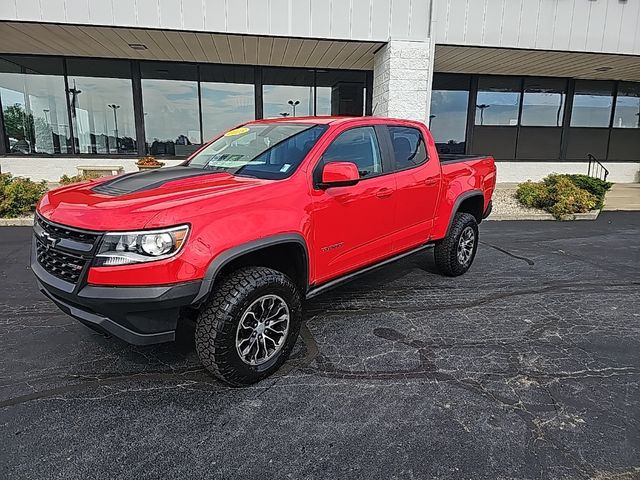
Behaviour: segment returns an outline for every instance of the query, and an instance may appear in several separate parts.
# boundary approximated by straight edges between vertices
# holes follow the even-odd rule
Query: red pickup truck
[[[420,122],[380,118],[313,117],[256,121],[232,129],[201,148],[180,166],[129,174],[62,187],[46,194],[38,204],[34,225],[31,265],[42,292],[65,312],[98,331],[104,331],[135,345],[173,341],[179,318],[196,317],[196,349],[203,364],[212,374],[234,386],[256,382],[277,370],[291,352],[302,322],[302,301],[372,269],[418,251],[433,247],[437,266],[447,276],[461,275],[471,267],[478,245],[478,225],[490,212],[496,173],[492,157],[439,157],[428,129]]]

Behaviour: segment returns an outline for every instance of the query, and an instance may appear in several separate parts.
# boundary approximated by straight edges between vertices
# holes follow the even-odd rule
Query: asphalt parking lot
[[[603,213],[596,222],[486,222],[481,225],[481,245],[474,266],[465,276],[453,279],[436,275],[429,252],[399,262],[307,303],[303,333],[293,357],[277,375],[251,388],[231,389],[210,378],[200,367],[191,338],[193,325],[183,324],[176,343],[138,348],[98,335],[60,312],[37,291],[27,266],[30,228],[0,228],[0,478],[132,478],[323,478],[389,479],[394,478],[560,478],[629,479],[640,477],[640,213]]]

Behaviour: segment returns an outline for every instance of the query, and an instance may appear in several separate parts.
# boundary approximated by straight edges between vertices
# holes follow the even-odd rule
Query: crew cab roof
[[[249,124],[274,123],[283,123],[298,124],[305,123],[317,125],[320,124],[324,125],[335,124],[340,124],[354,122],[359,122],[364,119],[368,120],[372,120],[372,123],[380,123],[385,121],[389,121],[395,123],[416,124],[420,122],[404,119],[390,118],[367,116],[304,116],[302,117],[270,118],[257,120],[246,123]]]

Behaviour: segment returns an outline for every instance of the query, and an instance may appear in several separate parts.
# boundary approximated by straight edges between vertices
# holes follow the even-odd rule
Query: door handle
[[[393,189],[384,187],[386,188],[384,188],[379,189],[376,193],[376,196],[379,198],[385,198],[390,197],[393,193]]]
[[[437,177],[435,178],[429,178],[425,180],[424,179],[424,184],[428,186],[434,185],[438,182],[438,178]]]

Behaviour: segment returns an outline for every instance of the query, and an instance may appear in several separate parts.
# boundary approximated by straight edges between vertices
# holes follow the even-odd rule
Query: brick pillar
[[[430,106],[431,83],[433,64],[431,42],[390,41],[376,53],[374,60],[373,97],[373,115],[419,120],[427,124]]]

